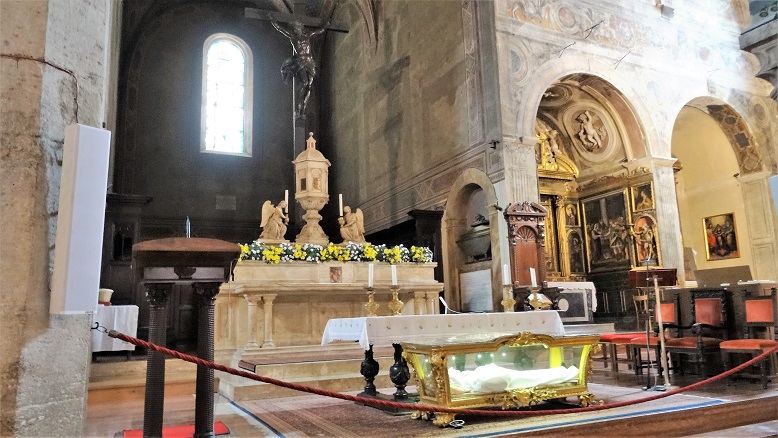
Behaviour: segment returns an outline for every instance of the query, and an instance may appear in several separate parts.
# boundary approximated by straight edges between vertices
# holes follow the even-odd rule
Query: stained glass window
[[[251,53],[249,48],[240,38],[227,34],[215,34],[207,39],[204,46],[202,123],[201,132],[201,151],[251,156],[251,106],[252,88]]]

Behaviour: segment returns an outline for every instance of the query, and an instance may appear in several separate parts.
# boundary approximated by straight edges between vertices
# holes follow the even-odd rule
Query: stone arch
[[[522,102],[515,118],[515,135],[519,138],[523,137],[528,138],[534,137],[535,122],[543,94],[558,80],[567,76],[575,74],[586,74],[594,76],[612,85],[614,89],[622,94],[630,107],[646,141],[646,153],[651,156],[669,156],[669,148],[664,150],[656,125],[647,106],[641,102],[645,99],[633,87],[634,82],[616,72],[612,64],[594,60],[587,56],[581,55],[566,55],[562,58],[554,59],[537,67],[532,81],[524,87],[518,98]]]
[[[482,170],[470,168],[463,171],[450,188],[442,220],[443,248],[443,263],[445,282],[444,296],[451,307],[456,309],[461,308],[460,284],[459,273],[467,258],[465,254],[457,245],[457,240],[468,228],[473,218],[466,217],[467,205],[470,198],[476,191],[482,190],[485,196],[485,208],[488,215],[489,225],[489,233],[492,251],[490,271],[493,310],[500,310],[498,306],[502,296],[500,280],[500,251],[499,222],[501,218],[497,208],[498,201],[497,194],[491,180]]]
[[[723,134],[723,141],[717,143],[717,149],[711,151],[712,141],[703,141],[704,145],[682,140],[674,135],[672,139],[672,150],[680,159],[684,170],[679,176],[678,208],[681,225],[684,229],[683,246],[692,249],[696,269],[705,269],[744,265],[750,266],[752,278],[775,278],[778,273],[778,243],[774,232],[775,226],[774,207],[767,180],[772,168],[769,157],[756,139],[747,118],[731,103],[712,96],[698,96],[690,99],[675,113],[673,133],[684,132],[683,127],[677,124],[690,117],[703,117],[699,124],[710,118],[710,126],[718,126]],[[738,243],[737,257],[727,258],[710,257],[712,252],[698,227],[703,218],[733,212]],[[700,156],[699,147],[706,147],[705,154],[720,155],[713,163],[699,163],[688,156]],[[715,166],[728,170],[725,174],[716,174]],[[708,183],[702,182],[702,175],[710,175]],[[693,148],[694,152],[683,153],[685,147]],[[717,188],[715,192],[710,194],[708,186]],[[698,111],[695,116],[687,111]],[[723,197],[727,202],[720,202]]]

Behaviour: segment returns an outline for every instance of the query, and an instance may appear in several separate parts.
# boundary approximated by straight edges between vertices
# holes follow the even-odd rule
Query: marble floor
[[[95,437],[112,437],[121,436],[121,432],[126,429],[142,429],[143,415],[143,401],[142,394],[138,397],[123,397],[88,403],[87,423],[84,436]],[[267,425],[237,407],[221,396],[217,396],[215,403],[215,420],[225,422],[230,430],[229,437],[252,437],[279,436],[277,432],[269,429]],[[739,381],[731,385],[720,381],[689,392],[688,395],[730,401],[744,400],[778,395],[778,384],[771,382],[767,389],[762,389],[761,384]],[[633,399],[655,394],[654,390],[645,390],[646,379],[626,372],[617,375],[607,372],[595,370],[592,380],[597,388],[589,388],[597,395],[607,399],[607,393],[618,390],[622,394],[628,393]],[[165,425],[193,424],[195,399],[193,394],[167,395],[165,403]],[[778,420],[758,424],[697,434],[692,429],[687,436],[702,437],[761,437],[778,436]],[[457,436],[468,435],[467,426],[462,429],[438,429],[429,423],[429,429],[415,436]],[[264,409],[273,410],[274,405],[286,404],[286,399],[269,399],[260,402]],[[682,386],[695,382],[694,376],[677,376],[674,382]],[[303,394],[295,399],[315,401],[320,396]],[[348,433],[336,431],[324,436],[342,436]],[[662,434],[646,433],[646,436],[657,436]],[[284,436],[307,436],[298,434],[290,434]],[[378,436],[387,436],[377,432]],[[592,435],[597,435],[593,428]]]

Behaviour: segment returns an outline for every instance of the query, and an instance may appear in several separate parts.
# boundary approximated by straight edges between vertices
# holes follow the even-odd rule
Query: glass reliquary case
[[[581,405],[586,406],[595,402],[587,384],[592,372],[591,359],[599,347],[599,335],[554,336],[526,333],[489,339],[488,335],[477,335],[449,338],[444,340],[414,343],[402,343],[404,355],[414,373],[420,398],[419,404],[436,406],[466,408],[492,406],[507,409],[527,406],[549,400],[577,396]],[[436,413],[433,422],[439,426],[447,426],[454,418],[455,414]],[[416,411],[413,417],[429,419],[430,412]]]

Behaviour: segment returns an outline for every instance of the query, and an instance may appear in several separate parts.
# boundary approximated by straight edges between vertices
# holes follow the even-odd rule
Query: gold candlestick
[[[367,311],[367,316],[377,316],[376,312],[379,306],[379,304],[375,302],[374,295],[374,287],[367,287],[368,297],[368,302],[363,305]]]
[[[395,285],[389,287],[392,289],[392,298],[389,302],[388,305],[393,315],[399,315],[404,303],[398,297],[399,286]]]
[[[504,297],[501,303],[503,306],[505,312],[514,312],[514,307],[516,303],[515,299],[513,299],[512,294],[512,285],[503,285],[503,295]]]
[[[542,304],[541,300],[538,299],[537,293],[539,289],[538,287],[530,287],[530,288],[532,292],[533,296],[532,300],[530,300],[530,305],[533,309],[534,310],[541,310],[541,306]]]

